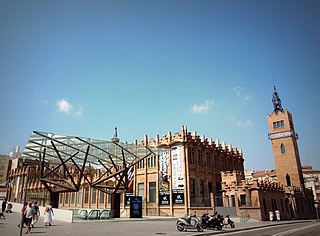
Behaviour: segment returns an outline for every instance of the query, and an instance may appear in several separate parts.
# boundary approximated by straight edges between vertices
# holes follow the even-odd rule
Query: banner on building
[[[164,151],[160,153],[159,158],[159,204],[162,205],[169,205],[170,203],[169,178],[169,155],[168,151]]]
[[[130,203],[130,199],[133,195],[134,196],[133,188],[134,186],[134,166],[131,166],[128,171],[127,174],[129,183],[128,184],[128,189],[126,191],[126,204],[129,205]]]
[[[172,182],[173,202],[175,204],[184,204],[184,199],[185,179],[184,160],[182,150],[183,152],[183,150],[182,146],[174,146],[176,147],[172,147],[171,151],[172,165]]]
[[[177,190],[173,190],[173,203],[176,204],[184,204],[184,190],[179,190],[175,189]]]

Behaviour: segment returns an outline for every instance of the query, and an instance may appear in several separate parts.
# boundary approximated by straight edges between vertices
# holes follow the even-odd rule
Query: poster
[[[173,202],[176,204],[184,204],[184,199],[185,179],[184,160],[182,152],[183,149],[182,146],[174,146],[176,147],[172,147],[171,151],[172,165],[172,182]]]
[[[135,194],[133,194],[134,178],[134,166],[131,166],[128,171],[127,173],[128,179],[128,189],[126,191],[126,204],[129,205],[130,203],[130,198]]]
[[[170,204],[170,200],[169,183],[170,185],[169,178],[169,155],[168,151],[163,151],[159,156],[159,201],[160,205],[168,205]]]

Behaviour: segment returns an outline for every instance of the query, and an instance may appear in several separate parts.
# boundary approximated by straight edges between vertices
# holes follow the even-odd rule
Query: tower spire
[[[111,138],[112,142],[119,142],[120,140],[118,137],[117,131],[117,127],[115,127],[115,133],[112,139]]]
[[[276,90],[276,86],[274,86],[274,91],[272,99],[272,101],[274,108],[274,112],[280,111],[284,111],[283,110],[281,103],[281,100],[279,96],[277,91]]]

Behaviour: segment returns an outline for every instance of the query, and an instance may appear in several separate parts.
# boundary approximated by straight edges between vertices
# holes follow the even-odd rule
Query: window
[[[156,182],[149,182],[149,203],[156,203]]]
[[[142,200],[144,197],[144,183],[138,183],[138,196],[142,196]]]
[[[88,203],[89,195],[89,187],[87,187],[85,188],[85,192],[84,196],[85,194],[84,199],[84,203],[87,204]]]
[[[188,151],[189,157],[188,159],[190,164],[195,164],[195,151],[193,147],[188,147]]]
[[[200,194],[203,199],[205,194],[204,189],[204,182],[202,179],[200,182]]]
[[[67,191],[65,194],[65,204],[68,204],[69,197],[69,193]]]
[[[273,122],[273,128],[276,129],[284,128],[285,126],[284,125],[284,121],[283,120],[279,121]]]
[[[287,186],[291,186],[291,179],[289,174],[286,174],[286,178]]]
[[[104,203],[104,200],[105,196],[104,192],[100,191],[99,198],[99,203],[102,204]]]
[[[276,199],[271,199],[272,211],[278,210],[277,209],[277,204]]]
[[[71,204],[74,204],[75,202],[75,192],[72,192],[71,195]]]
[[[263,198],[263,206],[264,214],[267,214],[267,209],[266,200],[267,199]]]
[[[63,202],[63,200],[64,194],[60,194],[59,197],[60,197],[59,202],[61,205]]]
[[[245,206],[246,204],[246,195],[242,194],[240,196],[240,206]]]
[[[200,151],[199,149],[198,154],[199,165],[202,166],[204,165],[203,151],[201,149]]]
[[[285,147],[283,143],[281,143],[280,147],[282,155],[283,154],[287,153],[286,152]]]
[[[153,155],[149,157],[148,158],[148,167],[155,167],[156,165],[156,157],[157,156]]]
[[[196,196],[196,191],[195,187],[196,183],[195,179],[190,179],[190,184],[189,182],[190,186],[190,200],[191,204],[192,204],[196,203],[195,194]]]
[[[216,194],[221,194],[222,189],[222,185],[221,182],[217,182],[216,185]]]
[[[78,204],[81,204],[82,202],[82,188],[80,188],[78,194]]]
[[[96,202],[96,189],[92,189],[92,204],[95,204]]]
[[[208,191],[210,193],[208,194],[213,193],[213,187],[212,182],[208,182]]]
[[[139,169],[143,169],[144,167],[144,160],[140,161],[139,161],[137,165],[138,170]]]
[[[190,179],[190,195],[191,199],[193,197],[195,197],[195,180],[194,179]]]
[[[231,207],[235,207],[235,195],[231,195]]]

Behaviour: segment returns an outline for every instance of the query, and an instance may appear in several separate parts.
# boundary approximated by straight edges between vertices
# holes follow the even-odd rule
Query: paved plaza
[[[141,219],[135,219],[125,218],[96,221],[85,220],[72,223],[67,223],[53,219],[53,223],[52,226],[44,226],[42,215],[37,223],[35,228],[31,230],[30,234],[34,235],[53,236],[67,235],[76,236],[94,236],[107,235],[126,236],[130,235],[135,236],[140,236],[144,235],[148,236],[157,235],[165,235],[169,236],[180,235],[184,236],[197,235],[208,235],[230,231],[241,230],[258,227],[269,227],[276,224],[285,224],[296,223],[300,221],[263,222],[251,220],[245,223],[240,223],[238,218],[234,219],[237,228],[233,229],[225,227],[222,231],[210,230],[205,230],[204,232],[200,233],[195,230],[189,230],[186,232],[180,232],[177,230],[175,225],[177,218],[171,217],[145,217]],[[6,219],[0,219],[0,236],[12,236],[20,235],[20,229],[18,225],[21,219],[21,214],[14,212],[16,213],[5,214]],[[25,235],[26,228],[23,228],[22,235]]]

